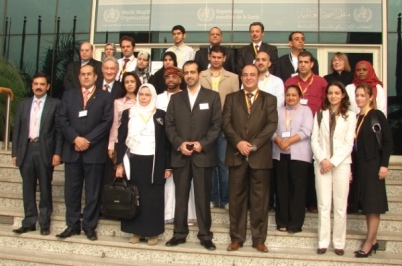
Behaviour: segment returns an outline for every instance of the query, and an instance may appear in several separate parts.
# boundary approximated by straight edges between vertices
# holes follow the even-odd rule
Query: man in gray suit
[[[216,248],[212,241],[213,235],[210,230],[211,224],[211,215],[209,204],[211,190],[212,170],[216,165],[216,159],[215,142],[221,130],[221,105],[219,95],[217,92],[203,88],[199,82],[200,73],[197,62],[192,60],[186,62],[183,66],[184,79],[187,85],[187,89],[172,95],[167,110],[165,121],[166,125],[166,133],[172,145],[171,160],[171,165],[173,168],[173,175],[175,186],[175,195],[176,201],[174,223],[174,233],[173,238],[166,242],[166,246],[175,246],[186,242],[186,238],[189,232],[187,222],[189,193],[192,179],[194,182],[194,187],[197,221],[199,229],[198,237],[202,245],[208,250],[215,250]]]
[[[36,230],[36,222],[39,221],[41,235],[50,235],[50,218],[53,211],[52,198],[52,188],[51,184],[54,166],[60,165],[63,141],[62,135],[56,124],[56,113],[59,107],[60,101],[47,96],[47,92],[50,87],[48,78],[44,73],[39,73],[34,76],[32,84],[32,89],[34,96],[23,101],[19,104],[14,123],[12,153],[12,163],[19,167],[22,179],[24,211],[25,217],[20,228],[13,230],[14,233],[20,234]],[[36,188],[37,180],[39,180],[40,193],[39,212],[39,216],[36,204]]]

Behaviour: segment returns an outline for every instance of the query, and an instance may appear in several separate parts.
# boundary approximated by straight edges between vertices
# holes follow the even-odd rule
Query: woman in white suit
[[[333,245],[336,255],[343,255],[344,251],[346,235],[346,225],[347,203],[348,194],[351,175],[351,154],[353,146],[356,118],[354,113],[349,110],[350,102],[344,86],[340,81],[335,81],[326,86],[326,97],[322,109],[316,113],[313,129],[312,138],[312,149],[314,156],[315,179],[318,204],[318,245],[317,254],[325,254],[330,243],[331,225],[330,216],[332,201],[334,206]]]

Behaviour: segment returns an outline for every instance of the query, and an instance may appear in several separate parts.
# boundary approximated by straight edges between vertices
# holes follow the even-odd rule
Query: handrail
[[[14,98],[14,95],[11,89],[2,87],[0,87],[0,94],[7,94],[6,116],[4,135],[4,150],[7,151],[8,149],[9,143],[9,139],[10,121],[10,114],[11,100],[15,99]]]

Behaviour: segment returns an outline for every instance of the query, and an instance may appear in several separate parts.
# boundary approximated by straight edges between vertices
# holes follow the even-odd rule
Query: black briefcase
[[[133,219],[138,213],[140,209],[140,205],[138,188],[135,185],[127,184],[125,178],[115,178],[111,183],[104,186],[102,190],[101,201],[102,207],[101,205],[102,214],[107,217],[115,218],[120,219]]]

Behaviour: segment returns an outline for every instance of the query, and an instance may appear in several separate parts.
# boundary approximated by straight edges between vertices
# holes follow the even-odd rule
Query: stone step
[[[0,178],[6,177],[5,178],[13,177],[17,180],[21,180],[19,179],[21,178],[19,168],[14,166],[10,164],[1,164],[0,162],[0,170],[1,168],[0,174]],[[53,177],[53,181],[56,180],[63,180],[64,182],[64,165],[59,166],[55,167]]]
[[[91,257],[103,257],[108,259],[127,260],[132,260],[135,266],[135,261],[149,261],[146,265],[155,265],[151,263],[198,265],[301,265],[398,265],[402,259],[402,254],[394,254],[387,252],[379,252],[368,259],[361,259],[355,258],[352,250],[346,252],[344,256],[336,256],[331,249],[325,255],[317,255],[314,248],[300,248],[300,246],[293,248],[277,248],[267,240],[269,251],[267,254],[258,252],[247,244],[237,252],[230,252],[226,251],[227,243],[221,244],[217,243],[217,251],[208,251],[199,245],[198,241],[189,241],[185,244],[174,247],[168,247],[164,246],[164,242],[160,241],[157,246],[149,246],[145,243],[141,243],[134,245],[127,242],[128,238],[123,236],[101,236],[98,241],[90,241],[86,239],[84,235],[76,236],[63,240],[50,236],[42,236],[37,232],[32,232],[17,236],[11,233],[12,226],[0,225],[0,235],[2,250],[7,250],[7,248],[18,249],[30,251],[33,256],[37,251],[54,253],[58,254],[63,253],[67,254]]]
[[[276,248],[286,248],[284,247],[295,248],[302,247],[316,249],[317,241],[317,228],[303,228],[303,232],[295,234],[290,234],[277,231],[275,224],[270,223],[268,230],[268,238],[267,243]],[[389,253],[398,252],[402,246],[402,232],[396,232],[384,230],[381,227],[378,238],[382,246],[382,249],[386,249]],[[129,238],[130,234],[120,231],[120,222],[116,220],[104,219],[100,219],[97,229],[99,237],[108,236],[119,236]],[[348,230],[346,245],[346,250],[354,250],[358,248],[365,236],[365,227],[359,230]],[[214,242],[224,244],[230,242],[229,231],[229,225],[225,224],[213,223],[211,231],[214,233]],[[64,214],[55,213],[52,217],[51,231],[53,236],[63,231],[66,227],[64,218]],[[12,224],[16,228],[20,227],[22,221],[22,217],[14,212],[0,210],[0,213],[4,216],[9,216],[13,218],[8,220],[8,225]],[[173,224],[166,224],[164,234],[160,236],[161,240],[165,241],[171,238],[173,234]],[[198,226],[189,226],[189,232],[188,241],[193,242],[198,242],[197,238]],[[245,244],[251,245],[251,237],[249,231]],[[399,217],[393,217],[396,221]],[[386,220],[381,223],[387,224]],[[274,217],[270,217],[271,222]]]
[[[21,177],[11,176],[0,176],[0,191],[8,191],[13,192],[22,193],[22,181]],[[59,195],[60,196],[64,195],[64,180],[57,179],[52,181],[52,190],[53,196]],[[39,190],[39,186],[37,186],[37,190]]]

